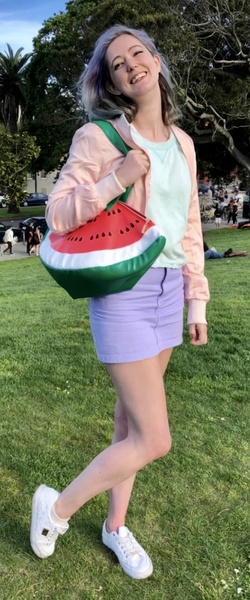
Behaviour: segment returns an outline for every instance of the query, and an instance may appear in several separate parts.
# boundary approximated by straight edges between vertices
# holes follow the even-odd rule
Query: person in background
[[[236,224],[237,222],[238,208],[238,204],[236,200],[234,200],[232,207],[233,211],[232,216],[233,220],[233,224]]]
[[[7,247],[3,252],[3,254],[9,251],[9,255],[13,255],[13,245],[14,237],[13,228],[11,227],[9,227],[5,232],[3,240],[6,245],[7,243]]]
[[[36,256],[38,256],[39,252],[39,247],[41,240],[41,235],[39,227],[37,224],[35,224],[30,243],[30,246],[29,255],[31,255],[33,251]]]
[[[70,232],[102,212],[110,201],[133,185],[127,203],[153,220],[166,238],[166,244],[160,256],[132,290],[98,298],[90,298],[89,305],[91,329],[98,358],[105,365],[117,393],[114,434],[112,444],[100,453],[61,493],[46,485],[40,485],[32,498],[31,545],[36,555],[45,559],[53,554],[58,536],[66,532],[72,515],[98,494],[109,490],[109,510],[102,529],[102,542],[115,553],[124,572],[135,579],[143,579],[150,576],[153,570],[152,562],[146,551],[137,541],[126,525],[126,515],[137,472],[147,464],[169,452],[171,443],[163,377],[175,347],[182,343],[183,311],[185,299],[189,305],[188,327],[191,345],[198,346],[208,343],[205,309],[209,296],[208,283],[204,273],[204,258],[196,175],[196,159],[192,139],[174,124],[178,114],[169,71],[165,61],[146,32],[118,25],[105,32],[97,41],[93,55],[80,79],[82,103],[90,121],[77,131],[73,139],[69,157],[50,196],[46,211],[47,222],[52,231],[59,234]],[[108,119],[131,149],[125,157],[113,145],[93,120]]]
[[[26,249],[27,253],[30,254],[30,250],[32,245],[32,241],[34,229],[34,224],[32,221],[27,227],[25,231],[25,239],[27,244]]]
[[[221,203],[220,201],[216,201],[216,205],[214,213],[215,221],[216,230],[218,227],[219,229],[221,224],[221,220],[222,210]]]
[[[229,203],[227,207],[227,216],[228,214],[227,219],[227,220],[229,224],[232,218],[233,221],[233,211],[234,201],[233,197],[231,197]]]
[[[217,259],[226,258],[234,251],[232,250],[234,249],[230,248],[226,251],[223,253],[221,253],[217,252],[216,248],[214,247],[209,248],[204,238],[203,237],[204,256],[205,260],[212,259]]]

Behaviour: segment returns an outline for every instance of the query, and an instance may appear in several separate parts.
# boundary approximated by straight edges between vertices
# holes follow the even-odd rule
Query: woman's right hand
[[[130,150],[126,156],[121,166],[115,173],[116,177],[124,188],[125,188],[135,183],[136,180],[142,176],[147,174],[150,166],[150,162],[148,157],[143,150]]]

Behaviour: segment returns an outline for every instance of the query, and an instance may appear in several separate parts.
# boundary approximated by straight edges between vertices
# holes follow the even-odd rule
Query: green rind
[[[152,265],[164,247],[166,241],[164,236],[160,236],[141,256],[106,267],[98,267],[74,270],[56,269],[52,268],[43,261],[43,264],[55,281],[63,288],[64,288],[73,299],[95,297],[127,291],[133,288],[134,286]]]

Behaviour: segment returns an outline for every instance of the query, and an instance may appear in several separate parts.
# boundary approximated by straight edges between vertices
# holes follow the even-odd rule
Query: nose
[[[128,57],[126,61],[127,71],[129,72],[133,71],[136,67],[137,66],[137,62],[135,57],[129,57],[129,59]]]

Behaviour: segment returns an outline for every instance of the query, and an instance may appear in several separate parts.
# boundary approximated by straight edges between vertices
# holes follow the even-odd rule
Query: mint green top
[[[190,194],[191,192],[191,178],[189,168],[185,157],[178,141],[172,132],[168,141],[160,142],[153,142],[148,140],[143,137],[136,131],[135,127],[130,124],[131,135],[135,143],[145,151],[150,159],[151,167],[150,190],[149,198],[147,203],[146,214],[159,228],[162,233],[166,238],[166,243],[164,249],[153,265],[153,267],[181,268],[186,262],[186,257],[181,245],[181,241],[185,234],[187,226]]]

